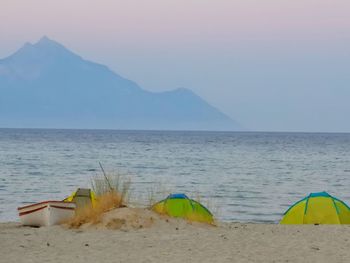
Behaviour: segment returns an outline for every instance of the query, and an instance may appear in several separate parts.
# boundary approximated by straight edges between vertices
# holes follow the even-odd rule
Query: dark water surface
[[[273,133],[199,132],[73,130],[11,129],[0,129],[0,221],[17,220],[17,206],[47,199],[62,199],[77,187],[89,186],[91,178],[100,172],[98,162],[102,161],[107,171],[118,171],[129,176],[132,182],[131,201],[146,204],[151,191],[160,192],[154,196],[159,199],[169,191],[186,193],[192,197],[198,197],[214,211],[219,219],[232,221],[277,222],[285,210],[293,203],[311,192],[326,191],[350,203],[350,134]]]

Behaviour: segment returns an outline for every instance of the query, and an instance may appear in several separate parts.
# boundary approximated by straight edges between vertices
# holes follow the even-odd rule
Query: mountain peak
[[[19,50],[12,55],[4,59],[5,60],[17,61],[21,64],[25,63],[26,64],[31,64],[34,60],[36,65],[39,63],[45,62],[52,61],[52,62],[57,61],[64,59],[81,59],[81,57],[75,54],[58,42],[51,39],[46,36],[42,36],[37,42],[33,44],[28,42],[23,45]]]
[[[43,36],[40,40],[33,44],[29,42],[27,42],[18,50],[10,56],[0,60],[0,65],[3,68],[7,67],[6,72],[7,77],[11,79],[33,80],[41,76],[43,72],[55,67],[56,64],[65,63],[69,66],[78,64],[82,61],[81,57],[75,54],[59,43],[45,36]],[[4,68],[1,72],[5,72]]]
[[[46,36],[42,36],[40,40],[33,44],[29,42],[27,42],[18,50],[13,54],[7,57],[2,59],[2,61],[19,61],[17,60],[28,62],[35,60],[37,61],[42,59],[52,57],[59,58],[66,55],[77,58],[81,58],[69,50],[61,44],[51,39]]]
[[[40,38],[38,42],[33,45],[38,46],[59,46],[63,47],[62,45],[55,41],[51,39],[46,36],[44,36]]]
[[[57,42],[51,39],[46,36],[43,36],[40,40],[33,45],[35,47],[42,50],[52,51],[55,50],[61,50],[69,51],[64,46]]]
[[[47,42],[51,42],[52,40],[45,35],[43,36],[42,36],[38,42],[44,43]]]

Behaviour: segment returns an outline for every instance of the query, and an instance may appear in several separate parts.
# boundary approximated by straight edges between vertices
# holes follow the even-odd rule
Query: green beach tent
[[[200,203],[189,198],[184,194],[171,194],[165,199],[153,205],[152,210],[160,214],[164,214],[168,215],[172,217],[180,217],[192,221],[202,222],[212,224],[214,221],[213,216],[209,210]]]
[[[350,208],[342,201],[332,196],[326,192],[321,192],[317,193],[312,193],[308,196],[299,201],[293,205],[285,212],[284,216],[280,222],[280,224],[350,224]]]

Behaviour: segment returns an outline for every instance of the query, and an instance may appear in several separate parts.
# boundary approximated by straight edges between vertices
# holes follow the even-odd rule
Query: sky
[[[270,131],[343,132],[350,132],[350,102],[350,0],[158,0],[26,0],[0,0],[0,58],[8,56],[27,42],[36,42],[44,35],[59,42],[86,59],[104,64],[117,73],[138,83],[142,88],[157,92],[182,87],[190,89],[237,121],[247,130]]]

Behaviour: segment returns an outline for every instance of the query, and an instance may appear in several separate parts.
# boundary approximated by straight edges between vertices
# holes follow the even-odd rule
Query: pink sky
[[[34,41],[45,34],[77,47],[86,43],[100,47],[123,46],[139,46],[141,41],[143,47],[157,48],[167,44],[179,48],[197,44],[225,46],[235,43],[243,43],[257,40],[264,42],[295,41],[302,40],[305,45],[317,41],[327,41],[331,38],[343,38],[349,32],[350,20],[350,2],[346,0],[215,0],[208,1],[202,0],[136,0],[102,0],[98,1],[76,0],[62,0],[58,1],[38,0],[25,1],[21,0],[2,0],[0,4],[0,33],[2,37],[0,55],[5,55],[13,46],[29,40]]]

